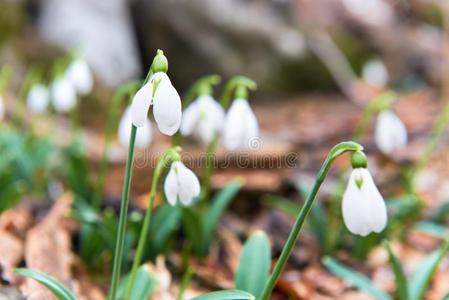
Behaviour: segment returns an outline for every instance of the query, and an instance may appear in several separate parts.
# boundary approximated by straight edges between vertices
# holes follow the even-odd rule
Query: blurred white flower
[[[181,106],[181,100],[179,95],[166,74],[162,72],[159,72],[154,74],[146,84],[137,92],[133,99],[132,106],[132,123],[137,127],[143,126],[144,121],[147,117],[148,111],[151,104],[153,104],[153,114],[159,129],[162,133],[170,136],[176,133],[180,127],[182,115]],[[153,99],[152,100],[153,88],[152,86],[158,82],[159,82]]]
[[[132,117],[131,108],[129,105],[126,109],[120,121],[118,131],[118,138],[121,145],[125,147],[128,147],[131,134],[130,130],[132,123]],[[151,123],[148,118],[144,121],[144,125],[137,131],[135,145],[139,148],[145,148],[149,146],[152,140],[152,127]]]
[[[225,113],[223,107],[209,95],[200,96],[186,108],[183,114],[181,126],[180,130],[183,136],[188,136],[193,134],[200,138],[203,143],[208,144],[213,138],[216,132],[221,132],[224,123]]]
[[[0,94],[0,120],[3,120],[5,111],[4,105],[4,101],[2,96]]]
[[[63,77],[57,79],[52,83],[51,88],[51,99],[52,105],[57,113],[67,113],[76,105],[77,101],[76,91],[70,82]]]
[[[398,116],[390,110],[385,110],[380,112],[377,120],[375,131],[375,141],[377,146],[382,152],[386,154],[390,154],[396,150],[405,147],[407,143],[407,131],[405,126]]]
[[[31,88],[27,96],[27,107],[29,111],[35,114],[41,114],[45,112],[48,106],[49,102],[49,92],[46,86],[42,84],[36,84],[31,87]]]
[[[231,150],[250,148],[252,139],[257,138],[259,133],[258,122],[247,100],[243,99],[235,99],[232,104],[226,116],[223,134],[223,143],[226,148]]]
[[[366,168],[356,168],[351,173],[347,187],[343,196],[342,205],[342,213],[345,224],[349,231],[356,235],[366,236],[372,232],[380,233],[385,227],[387,223],[387,212],[385,203],[383,198],[379,192],[369,172]]]
[[[92,91],[93,85],[93,76],[89,67],[84,60],[78,58],[71,63],[65,72],[65,76],[71,83],[76,90],[77,93],[82,96],[86,95]]]
[[[342,0],[343,4],[347,11],[355,17],[360,19],[360,21],[365,22],[373,26],[387,26],[393,19],[393,12],[391,6],[386,1],[382,0]]]
[[[178,200],[184,205],[189,205],[195,197],[199,196],[200,192],[200,184],[197,176],[180,161],[176,161],[171,164],[170,170],[165,180],[164,185],[164,192],[166,196],[168,202],[173,206],[175,206]]]
[[[375,60],[371,60],[364,64],[362,71],[362,77],[364,81],[375,87],[382,88],[387,85],[389,79],[389,75],[385,65],[384,66],[383,62],[377,59],[373,59]]]

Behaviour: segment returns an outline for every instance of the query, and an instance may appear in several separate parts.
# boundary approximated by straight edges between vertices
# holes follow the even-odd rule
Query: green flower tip
[[[355,170],[355,168],[366,168],[367,166],[367,158],[365,154],[361,151],[356,151],[352,154],[351,161],[352,166]]]
[[[157,52],[156,56],[154,58],[151,66],[151,70],[155,73],[160,72],[164,72],[165,74],[168,70],[168,61],[162,50],[158,49]]]

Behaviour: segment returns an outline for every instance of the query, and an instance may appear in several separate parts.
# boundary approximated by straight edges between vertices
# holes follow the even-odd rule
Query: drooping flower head
[[[149,79],[136,94],[133,99],[131,107],[132,115],[132,124],[137,127],[142,127],[147,117],[149,108],[153,103],[153,114],[158,127],[162,133],[170,136],[176,133],[180,126],[182,115],[181,100],[179,95],[165,72],[167,67],[160,63],[167,60],[161,51],[159,50],[153,62],[151,69],[153,73]]]
[[[68,81],[65,77],[62,77],[55,79],[51,86],[50,92],[51,96],[51,101],[52,105],[56,112],[61,113],[66,113],[70,111],[76,105],[77,101],[76,91],[70,81]]]
[[[357,235],[366,236],[372,232],[380,233],[385,227],[387,223],[387,209],[383,198],[377,188],[367,167],[367,163],[366,156],[361,152],[355,152],[352,157],[352,163],[353,169],[350,176],[348,184],[343,196],[342,205],[342,213],[345,224],[349,231]]]
[[[197,176],[180,161],[176,161],[171,164],[170,169],[164,183],[164,192],[166,196],[168,202],[173,206],[175,206],[178,200],[184,205],[190,205],[195,197],[199,196],[200,192],[200,184]]]
[[[363,66],[362,75],[363,80],[375,87],[379,88],[383,88],[387,85],[389,78],[388,72],[386,67],[383,62],[377,59],[374,59],[369,61]]]
[[[213,97],[213,85],[220,83],[220,77],[217,75],[209,75],[201,78],[194,83],[188,93],[192,95],[192,99],[195,95],[199,95],[187,108],[184,112],[180,130],[182,135],[187,136],[193,136],[201,140],[205,144],[209,144],[213,139],[215,135],[221,133],[224,121],[225,113],[223,107]]]
[[[34,85],[33,85],[28,93],[27,98],[27,106],[28,110],[34,114],[40,114],[44,113],[47,109],[49,102],[50,99],[49,92],[46,86],[42,84],[36,84]]]
[[[3,120],[5,112],[4,103],[3,97],[4,96],[0,95],[0,120]]]
[[[394,112],[389,109],[387,109],[380,112],[378,116],[376,125],[375,130],[375,141],[377,146],[382,152],[386,154],[390,154],[396,150],[405,147],[407,143],[407,131],[405,126],[398,116]]]
[[[83,96],[88,94],[92,91],[93,85],[93,76],[87,62],[80,58],[77,58],[70,64],[66,70],[64,75],[67,80],[72,84],[76,91],[78,95]]]
[[[220,133],[223,126],[225,115],[224,109],[222,107],[212,96],[206,95],[198,97],[195,101],[190,104],[184,112],[181,128],[181,133],[185,136],[195,135],[197,137],[205,144],[210,143],[213,138],[215,133]]]
[[[125,147],[129,146],[129,142],[131,135],[130,129],[132,124],[131,108],[129,105],[126,109],[120,121],[118,131],[118,138],[121,145]],[[148,118],[144,121],[144,125],[137,131],[135,145],[139,148],[145,148],[149,146],[152,140],[152,126],[150,121]]]
[[[255,83],[251,80],[245,78],[244,84],[237,83],[236,88],[235,99],[232,103],[228,112],[225,118],[225,122],[223,132],[223,145],[229,150],[246,149],[251,147],[252,141],[253,139],[258,138],[259,132],[259,126],[256,117],[249,104],[247,99],[248,97],[248,89],[255,89]]]

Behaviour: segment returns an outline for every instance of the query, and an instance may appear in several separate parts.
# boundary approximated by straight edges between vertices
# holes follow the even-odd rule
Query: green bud
[[[356,151],[354,152],[353,153],[351,159],[352,168],[366,168],[367,166],[367,158],[365,154],[361,151]]]
[[[157,52],[156,56],[154,58],[150,68],[153,73],[162,72],[166,73],[168,70],[168,61],[162,50],[158,49]]]

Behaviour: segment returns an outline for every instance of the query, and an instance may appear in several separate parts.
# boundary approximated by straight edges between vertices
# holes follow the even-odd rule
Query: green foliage
[[[257,300],[259,298],[263,290],[265,283],[268,279],[271,265],[271,250],[268,238],[264,232],[258,231],[251,236],[246,242],[240,255],[239,263],[235,278],[235,286],[237,289],[246,291],[254,295]]]
[[[409,299],[409,295],[408,290],[409,289],[407,279],[404,273],[402,266],[400,262],[393,252],[387,240],[385,240],[383,244],[387,251],[388,252],[390,265],[391,265],[395,276],[396,290],[396,296],[398,300],[407,300]]]
[[[138,270],[136,276],[133,289],[130,298],[127,300],[134,300],[149,299],[153,292],[157,284],[157,280],[152,276],[147,267],[141,266]],[[129,274],[120,281],[117,293],[117,298],[123,300],[129,276]]]
[[[340,277],[344,280],[349,284],[365,292],[370,295],[375,299],[380,300],[393,300],[390,296],[381,290],[374,286],[374,285],[370,279],[362,274],[352,270],[349,268],[338,262],[334,259],[330,257],[323,257],[323,263],[331,272]],[[418,297],[413,299],[419,299]]]
[[[252,295],[246,292],[238,290],[225,290],[221,291],[218,291],[205,294],[193,298],[190,300],[255,300],[256,298]]]
[[[448,254],[449,250],[449,240],[447,240],[442,246],[441,248],[428,255],[415,271],[410,280],[409,285],[409,294],[412,299],[423,299],[425,293],[427,289],[431,279],[442,259]]]
[[[233,180],[214,196],[212,200],[212,204],[203,210],[187,207],[183,209],[183,214],[182,214],[184,229],[187,236],[192,245],[194,251],[197,256],[206,256],[217,226],[222,216],[229,205],[243,185],[240,180]]]
[[[0,199],[2,199],[0,206],[0,213],[9,208],[15,205],[24,194],[31,194],[40,196],[46,192],[51,165],[50,160],[56,149],[55,145],[48,139],[44,137],[39,137],[10,129],[3,128],[0,137],[0,153],[2,153],[2,158],[0,162],[0,185],[2,188],[0,191]]]
[[[29,269],[23,268],[15,269],[15,271],[18,275],[31,278],[37,281],[48,288],[58,299],[63,300],[76,300],[75,295],[67,288],[55,279],[52,277],[42,272],[36,271]]]

